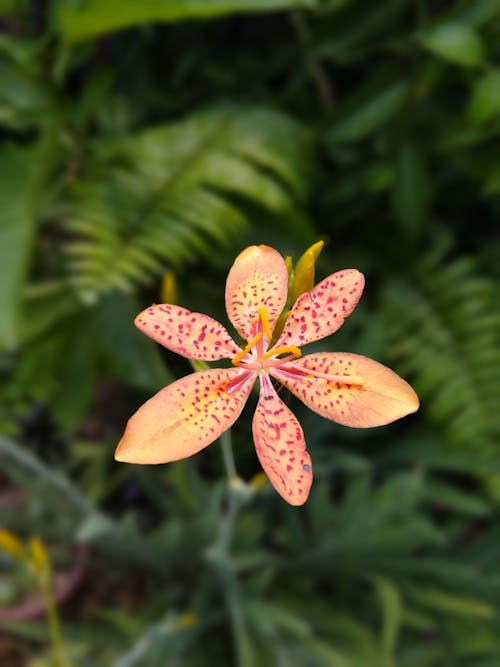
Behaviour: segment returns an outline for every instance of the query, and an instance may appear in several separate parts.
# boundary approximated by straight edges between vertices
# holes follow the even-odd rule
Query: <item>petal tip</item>
[[[123,445],[121,440],[115,451],[114,456],[114,460],[118,462],[125,463],[134,463],[127,451],[127,447]]]
[[[407,405],[408,409],[408,413],[406,414],[411,414],[417,412],[420,406],[420,401],[418,396],[411,386],[408,385],[409,390],[408,395]]]
[[[124,435],[118,444],[114,454],[115,461],[122,463],[141,465],[153,465],[171,462],[176,458],[169,457],[167,452],[164,448],[156,446],[146,446],[145,442],[138,441],[136,436],[132,435],[129,437],[126,430]]]
[[[297,497],[292,498],[294,499],[289,499],[285,498],[286,502],[291,506],[295,507],[299,507],[303,506],[306,502],[309,494],[308,494],[303,498],[298,499]]]
[[[236,258],[235,263],[242,260],[245,261],[257,261],[262,258],[277,257],[282,260],[282,257],[278,251],[270,246],[262,244],[260,245],[255,245],[249,246],[243,250],[241,252]]]
[[[145,455],[146,449],[136,446],[135,447],[128,442],[127,433],[126,431],[122,438],[118,444],[115,451],[114,456],[115,461],[122,463],[137,464],[151,463],[154,461],[149,461]]]
[[[288,282],[288,273],[284,260],[278,251],[269,246],[263,245],[254,245],[246,248],[236,258],[227,277],[225,298],[228,317],[233,325],[245,340],[249,340],[256,334],[257,313],[260,308],[264,308],[268,317],[270,329],[273,328],[286,302]]]
[[[118,462],[129,462],[127,457],[123,451],[120,447],[120,445],[119,444],[115,451],[114,456],[114,460]]]

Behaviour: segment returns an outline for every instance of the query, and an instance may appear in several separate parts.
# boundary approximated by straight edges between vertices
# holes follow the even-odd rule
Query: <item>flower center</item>
[[[265,349],[272,339],[272,332],[269,321],[268,315],[265,309],[262,307],[258,309],[259,318],[257,326],[258,331],[231,361],[234,366],[241,366],[250,370],[260,370],[266,367],[276,367],[294,358],[300,357],[302,353],[299,347],[285,345],[268,351]],[[283,354],[288,354],[283,358],[277,358]]]
[[[259,332],[249,341],[245,347],[241,349],[239,353],[232,359],[232,365],[238,366],[242,360],[253,348],[262,338],[263,335],[262,332]]]

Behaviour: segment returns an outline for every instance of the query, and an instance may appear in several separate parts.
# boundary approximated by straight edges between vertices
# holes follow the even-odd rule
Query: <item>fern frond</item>
[[[168,126],[155,127],[134,136],[107,144],[97,144],[92,152],[87,173],[70,188],[60,224],[70,236],[66,249],[71,279],[79,293],[85,300],[94,300],[97,295],[114,287],[130,289],[162,272],[167,265],[176,266],[200,254],[211,255],[215,246],[225,246],[246,231],[248,220],[242,201],[250,201],[278,214],[289,212],[306,193],[309,140],[304,130],[288,117],[268,110],[230,107],[213,109]]]
[[[459,258],[445,265],[441,257],[437,256],[430,262],[425,260],[413,276],[404,277],[386,288],[383,294],[387,332],[392,339],[392,348],[407,361],[399,368],[409,377],[415,377],[414,385],[422,400],[423,408],[437,424],[442,426],[450,442],[492,452],[498,445],[500,433],[500,373],[500,319],[498,287],[493,280],[480,275],[474,261],[469,258]]]

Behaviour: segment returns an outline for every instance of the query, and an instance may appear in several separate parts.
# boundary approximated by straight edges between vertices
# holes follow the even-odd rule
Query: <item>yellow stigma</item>
[[[263,336],[262,332],[259,332],[250,340],[244,348],[240,350],[240,351],[232,360],[232,364],[236,366],[240,363],[243,358],[262,337]]]
[[[281,347],[271,350],[265,353],[263,358],[265,359],[286,353],[290,353],[297,357],[301,357],[301,351],[298,347],[292,346],[281,346]]]
[[[258,311],[264,331],[269,340],[273,339],[272,338],[272,332],[270,326],[268,317],[267,312],[264,307],[259,307]]]

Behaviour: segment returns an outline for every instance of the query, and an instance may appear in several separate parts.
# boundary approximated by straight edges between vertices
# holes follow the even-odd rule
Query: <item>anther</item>
[[[272,332],[270,327],[268,315],[266,310],[262,307],[261,306],[258,310],[258,311],[262,325],[263,328],[265,333],[269,340],[273,339],[272,338]]]
[[[273,349],[265,353],[263,358],[266,359],[282,354],[289,352],[295,357],[299,357],[302,355],[301,351],[298,347],[292,346],[281,346],[281,347]]]

